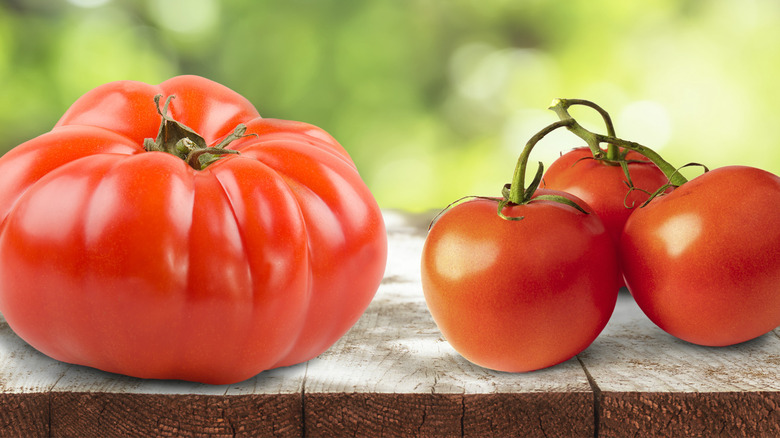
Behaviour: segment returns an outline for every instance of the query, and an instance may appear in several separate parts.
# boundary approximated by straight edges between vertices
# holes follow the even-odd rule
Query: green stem
[[[616,137],[614,125],[608,112],[598,105],[590,101],[582,99],[558,99],[558,108],[554,109],[561,119],[571,118],[568,112],[568,108],[574,105],[580,105],[589,107],[597,111],[601,116],[605,124],[608,136],[612,137]],[[620,159],[620,151],[618,146],[612,144],[608,144],[606,156],[607,162],[614,162]]]
[[[584,128],[572,118],[567,109],[572,104],[569,102],[577,102],[581,104],[589,101],[576,100],[554,99],[549,109],[553,110],[559,117],[563,121],[570,121],[566,128],[585,141],[593,154],[594,158],[604,158],[604,154],[600,146],[601,143],[606,143],[610,146],[615,148],[620,147],[634,151],[646,157],[658,167],[665,175],[669,180],[672,185],[679,186],[689,181],[680,174],[676,168],[666,161],[657,153],[651,149],[638,143],[625,140],[618,138],[613,135],[606,135],[596,134]],[[587,105],[597,109],[598,106],[589,102]],[[611,160],[608,152],[607,159]]]
[[[600,135],[595,135],[599,141],[614,145],[634,151],[646,157],[658,167],[665,175],[669,179],[670,185],[679,186],[689,181],[680,174],[678,169],[663,159],[658,153],[647,147],[635,142],[625,140],[618,138]]]
[[[553,110],[558,116],[560,120],[571,120],[572,122],[567,128],[584,140],[585,140],[592,153],[595,158],[604,158],[604,153],[601,148],[599,141],[595,134],[582,127],[570,114],[568,110],[569,106],[571,106],[572,99],[559,99],[557,98],[553,100],[549,109]],[[575,100],[578,102],[588,102],[581,100]]]
[[[575,121],[571,118],[567,120],[561,120],[549,125],[537,133],[527,142],[518,159],[513,176],[507,200],[514,204],[521,204],[529,200],[532,193],[526,193],[524,185],[528,158],[534,146],[544,137],[556,129],[565,126],[569,128]]]

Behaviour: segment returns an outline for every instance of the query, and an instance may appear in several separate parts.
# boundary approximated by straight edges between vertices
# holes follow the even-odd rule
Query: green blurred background
[[[557,119],[547,108],[553,97],[586,98],[602,104],[612,115],[619,136],[651,146],[677,166],[696,160],[712,167],[744,163],[780,173],[780,133],[777,128],[775,97],[780,97],[780,3],[774,0],[650,1],[598,0],[128,0],[4,0],[0,5],[0,151],[47,131],[78,96],[102,83],[126,78],[155,84],[177,74],[198,74],[220,82],[247,96],[264,116],[306,121],[326,129],[346,147],[381,206],[415,211],[439,208],[464,195],[497,195],[512,173],[517,156],[530,135]],[[582,141],[565,132],[556,132],[536,148],[531,158],[547,163]],[[600,131],[599,119],[584,108],[573,112],[588,127]]]

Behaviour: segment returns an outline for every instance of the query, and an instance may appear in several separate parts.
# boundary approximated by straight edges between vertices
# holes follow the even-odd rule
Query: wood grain
[[[45,393],[1,393],[0,398],[0,437],[46,437],[51,436],[49,425],[49,396]]]
[[[65,374],[70,365],[53,360],[39,353],[15,335],[4,319],[0,319],[0,436],[39,437],[50,436],[49,420],[50,416],[49,394],[56,381]]]
[[[597,386],[597,414],[600,436],[780,436],[780,347],[780,338],[776,331],[745,343],[729,347],[704,347],[691,344],[668,335],[650,322],[628,294],[621,294],[618,309],[603,333],[580,358]]]
[[[291,437],[301,436],[303,432],[302,391],[305,374],[305,364],[268,371],[235,385],[209,385],[189,382],[162,380],[146,380],[117,375],[79,366],[71,366],[51,390],[51,435],[56,436],[96,437],[101,436],[277,436]]]
[[[600,436],[609,437],[621,437],[632,436],[655,437],[682,436],[689,437],[780,437],[780,397],[778,392],[751,392],[666,392],[602,393],[600,404]]]
[[[204,435],[218,437],[253,436],[275,436],[294,437],[302,435],[301,404],[301,395],[277,396],[273,395],[213,396],[194,394],[152,394],[85,392],[61,392],[52,395],[52,406],[51,435],[56,436],[93,437],[102,436],[130,436],[147,437],[152,436],[171,437]]]

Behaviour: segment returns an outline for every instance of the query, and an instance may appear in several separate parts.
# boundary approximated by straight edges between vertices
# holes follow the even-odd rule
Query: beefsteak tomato
[[[355,323],[374,296],[385,269],[387,242],[380,210],[346,151],[327,132],[306,123],[262,118],[246,98],[218,83],[196,76],[179,76],[157,85],[124,80],[97,87],[75,101],[52,130],[13,149],[0,159],[0,311],[14,331],[32,346],[55,359],[137,377],[186,380],[217,384],[237,383],[267,369],[306,361],[327,349]],[[167,96],[165,108],[154,107],[157,95]]]
[[[726,346],[746,341],[767,333],[780,325],[780,209],[780,178],[773,174],[756,168],[743,166],[728,166],[709,171],[683,184],[670,193],[655,198],[646,206],[635,211],[629,218],[624,228],[620,247],[627,286],[641,309],[659,327],[680,339],[707,346]]]

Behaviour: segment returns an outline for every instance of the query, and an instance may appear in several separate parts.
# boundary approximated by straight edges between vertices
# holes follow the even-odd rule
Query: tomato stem
[[[601,116],[605,124],[608,136],[612,137],[616,137],[614,125],[608,112],[594,102],[582,99],[556,99],[550,108],[558,115],[561,120],[572,118],[568,112],[568,108],[574,105],[580,105],[589,107],[596,110]],[[610,143],[607,148],[606,159],[604,162],[612,165],[620,159],[620,151],[618,146]]]
[[[531,152],[534,147],[540,140],[553,131],[564,126],[569,127],[572,123],[576,123],[573,118],[571,119],[554,122],[535,134],[526,144],[518,159],[514,172],[508,195],[506,197],[508,201],[514,204],[522,204],[528,201],[533,193],[533,189],[529,192],[524,186],[525,182],[527,162]],[[539,169],[537,172],[537,176],[540,181],[543,168],[543,164],[539,162]],[[531,186],[538,185],[536,178]]]
[[[572,122],[566,125],[567,129],[585,141],[596,159],[604,159],[604,153],[600,146],[601,143],[606,143],[610,146],[616,148],[622,148],[634,151],[644,156],[656,165],[665,175],[669,180],[670,184],[676,186],[680,186],[688,181],[676,168],[666,161],[657,153],[651,149],[638,143],[621,139],[613,135],[605,135],[593,133],[580,125],[568,112],[568,107],[574,103],[587,105],[597,109],[601,114],[602,110],[594,103],[582,100],[554,99],[549,109],[553,110],[559,117],[563,121],[568,121]],[[613,160],[607,151],[607,160]],[[603,111],[602,115],[607,112]]]
[[[542,179],[544,168],[543,163],[539,162],[536,174],[528,188],[524,187],[525,177],[528,158],[532,150],[537,143],[548,134],[557,129],[564,126],[569,126],[573,121],[573,119],[554,122],[535,134],[526,144],[518,159],[511,183],[504,186],[502,190],[503,199],[498,202],[498,214],[502,219],[515,221],[524,219],[521,217],[509,217],[503,214],[503,208],[508,204],[524,204],[529,203],[532,199],[558,202],[572,207],[588,215],[587,211],[573,201],[565,197],[557,195],[540,195],[534,198],[533,196]]]
[[[254,134],[245,134],[246,126],[242,124],[238,125],[233,132],[214,147],[209,147],[203,137],[187,126],[175,120],[168,115],[168,110],[170,103],[175,96],[170,94],[161,109],[159,104],[163,95],[157,94],[154,99],[157,110],[162,120],[156,139],[148,138],[144,140],[144,149],[148,151],[156,151],[170,153],[182,159],[195,169],[202,170],[214,162],[220,159],[222,155],[239,154],[239,151],[225,148],[233,141]]]

